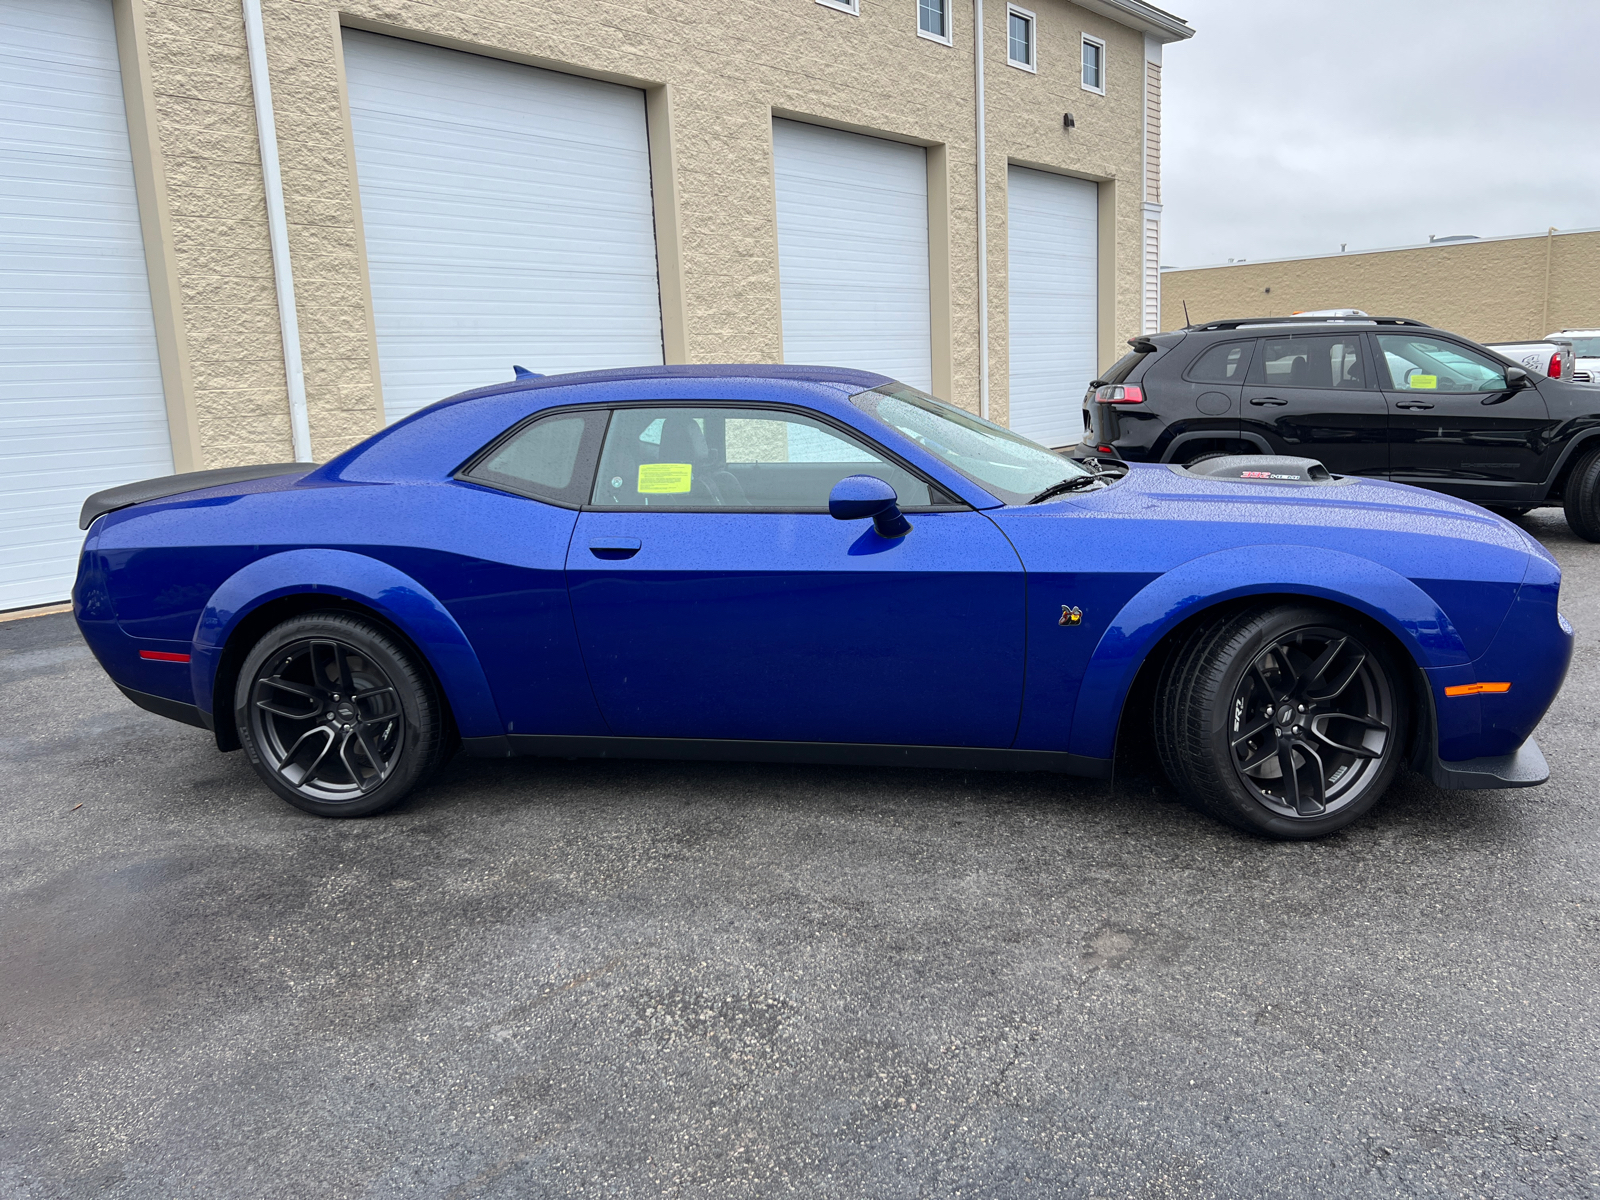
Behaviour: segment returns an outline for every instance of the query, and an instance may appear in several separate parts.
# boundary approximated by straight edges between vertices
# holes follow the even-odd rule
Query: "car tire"
[[[1402,762],[1406,737],[1406,689],[1398,665],[1379,634],[1345,615],[1306,604],[1253,608],[1194,630],[1177,646],[1159,677],[1154,713],[1158,754],[1172,784],[1190,805],[1238,828],[1271,838],[1294,840],[1325,836],[1361,817],[1390,786]]]
[[[1574,466],[1565,484],[1563,506],[1569,527],[1579,537],[1590,542],[1600,542],[1600,447],[1585,454]]]
[[[428,669],[390,633],[373,622],[353,614],[330,612],[295,617],[271,629],[251,648],[242,665],[234,695],[234,717],[240,740],[252,765],[272,790],[295,807],[322,817],[362,817],[389,809],[430,776],[448,755],[449,724]]]

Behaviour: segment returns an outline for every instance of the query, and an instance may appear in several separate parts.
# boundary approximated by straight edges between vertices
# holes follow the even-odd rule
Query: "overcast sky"
[[[1431,235],[1511,235],[1600,224],[1600,0],[1159,0],[1198,30],[1194,39],[1164,47],[1163,264],[1181,267],[1253,259],[1423,243]]]

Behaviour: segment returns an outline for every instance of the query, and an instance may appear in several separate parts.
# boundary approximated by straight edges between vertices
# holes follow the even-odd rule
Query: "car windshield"
[[[1011,431],[904,384],[893,383],[850,397],[859,408],[906,436],[974,482],[1008,503],[1023,503],[1055,483],[1094,474],[1085,467]]]
[[[1600,357],[1600,337],[1572,338],[1573,354],[1578,357]]]

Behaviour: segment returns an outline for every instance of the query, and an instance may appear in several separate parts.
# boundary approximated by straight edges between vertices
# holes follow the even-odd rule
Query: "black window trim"
[[[723,506],[666,506],[573,504],[471,476],[470,472],[528,427],[548,417],[586,412],[604,412],[606,417],[593,463],[588,465],[589,478],[586,493],[592,498],[598,468],[614,412],[627,409],[677,407],[741,409],[793,413],[831,427],[860,442],[929,487],[930,493],[952,496],[953,503],[901,506],[903,511],[913,513],[976,511],[973,506],[903,457],[860,430],[825,413],[793,404],[766,401],[673,399],[648,399],[644,400],[574,404],[547,408],[522,419],[478,450],[451,474],[454,481],[525,498],[555,507],[582,512],[672,513],[827,514],[827,506],[743,508]]]

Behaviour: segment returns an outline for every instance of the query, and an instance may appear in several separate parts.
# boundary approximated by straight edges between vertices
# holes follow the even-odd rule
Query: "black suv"
[[[1574,533],[1600,542],[1600,386],[1546,378],[1462,337],[1402,317],[1224,319],[1129,340],[1133,350],[1091,385],[1084,402],[1085,435],[1077,454],[1135,461],[1188,463],[1211,453],[1265,453],[1316,458],[1337,474],[1383,477],[1460,496],[1507,515],[1561,502]]]

